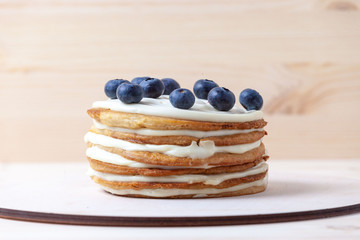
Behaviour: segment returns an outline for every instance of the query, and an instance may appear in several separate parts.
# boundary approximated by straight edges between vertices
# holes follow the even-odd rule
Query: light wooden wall
[[[0,101],[1,105],[0,122],[1,130],[0,147],[0,161],[85,161],[83,136],[92,123],[85,113],[93,101],[104,99],[103,86],[106,81],[113,78],[123,78],[130,79],[137,76],[173,77],[190,89],[197,79],[209,78],[231,89],[238,95],[242,89],[249,87],[257,89],[264,96],[268,135],[265,141],[272,158],[360,158],[360,2],[345,0],[245,0],[241,1],[193,0],[139,0],[39,1],[0,1]]]

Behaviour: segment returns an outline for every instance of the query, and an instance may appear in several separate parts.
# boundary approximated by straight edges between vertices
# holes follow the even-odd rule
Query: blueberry
[[[117,98],[116,93],[116,91],[119,85],[121,85],[123,83],[129,83],[129,81],[128,80],[120,79],[112,79],[114,80],[109,80],[105,85],[104,91],[105,91],[106,96],[107,96],[112,99],[116,99]]]
[[[165,90],[163,94],[165,95],[169,95],[173,90],[180,88],[180,87],[179,83],[175,80],[171,78],[164,78],[160,80],[163,82],[163,83],[165,87]]]
[[[178,88],[171,92],[171,93],[169,96],[170,103],[176,108],[184,109],[188,109],[192,107],[194,105],[195,101],[195,97],[193,93],[189,90],[184,88]]]
[[[128,83],[123,83],[118,87],[116,92],[118,99],[125,103],[129,104],[130,103],[137,103],[141,101],[144,95],[144,93],[142,87],[136,84]]]
[[[235,103],[235,96],[231,91],[226,88],[220,87],[215,87],[209,92],[208,96],[208,100],[211,105],[216,109],[220,111],[228,111],[232,109]]]
[[[197,98],[203,99],[207,99],[208,98],[208,94],[213,88],[218,87],[218,83],[217,85],[214,81],[206,79],[201,79],[194,83],[194,85],[193,90]]]
[[[149,77],[137,77],[133,79],[132,79],[131,83],[138,84],[140,84],[143,80],[151,78]]]
[[[240,95],[239,99],[241,104],[245,109],[250,110],[259,110],[262,108],[263,104],[263,99],[259,93],[256,90],[250,89],[249,88],[244,90],[240,93]]]
[[[140,84],[140,85],[143,89],[144,93],[144,97],[153,98],[157,98],[162,95],[165,89],[165,87],[162,81],[158,79],[154,78],[150,78],[143,80]]]

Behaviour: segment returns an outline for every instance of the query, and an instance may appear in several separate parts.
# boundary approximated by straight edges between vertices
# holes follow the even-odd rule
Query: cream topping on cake
[[[84,138],[85,142],[88,142],[108,147],[120,148],[129,151],[140,151],[157,152],[173,156],[180,157],[189,157],[194,159],[199,158],[207,158],[211,156],[217,152],[224,152],[238,154],[244,153],[260,146],[262,139],[252,143],[227,146],[215,146],[214,142],[209,140],[197,142],[193,141],[190,146],[166,145],[140,144],[130,142],[114,138],[99,134],[88,132]]]
[[[239,106],[235,106],[229,111],[219,111],[213,108],[206,100],[196,99],[194,106],[192,108],[184,110],[173,107],[170,102],[167,95],[163,95],[156,99],[150,98],[143,98],[140,103],[134,104],[127,104],[123,103],[117,99],[110,99],[103,101],[97,101],[93,103],[92,108],[100,108],[109,109],[115,111],[143,114],[147,115],[165,117],[181,119],[201,121],[220,122],[245,122],[259,120],[263,118],[263,111],[247,111]]]

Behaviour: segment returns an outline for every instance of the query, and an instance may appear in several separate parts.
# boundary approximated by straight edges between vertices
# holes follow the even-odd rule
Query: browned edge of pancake
[[[231,197],[254,194],[262,192],[266,190],[266,184],[259,186],[254,186],[239,190],[226,192],[215,194],[200,194],[200,196],[197,196],[197,194],[179,195],[169,196],[165,197],[161,197],[149,196],[137,194],[130,194],[122,195],[109,192],[108,193],[118,196],[129,197],[141,198],[156,199],[189,199],[193,198],[197,199],[210,198]]]
[[[111,127],[118,127],[136,129],[143,128],[147,128],[157,130],[183,130],[185,129],[190,130],[211,131],[227,129],[242,129],[263,128],[267,123],[262,119],[253,121],[243,122],[219,122],[197,121],[163,117],[147,115],[135,113],[130,113],[115,111],[109,109],[97,108],[90,108],[87,112],[90,117],[96,120],[101,123]]]
[[[216,146],[228,146],[232,145],[252,143],[257,141],[261,139],[265,134],[266,136],[266,131],[256,131],[248,133],[235,134],[222,136],[210,137],[202,138],[198,138],[190,136],[176,136],[172,135],[168,136],[153,136],[141,135],[133,133],[129,133],[114,131],[107,129],[99,129],[93,126],[89,131],[90,132],[107,136],[117,139],[139,144],[169,145],[188,146],[194,141],[198,143],[198,145],[200,141],[213,141]]]
[[[202,182],[194,183],[165,182],[140,182],[136,181],[132,182],[126,182],[108,181],[100,178],[96,176],[91,176],[92,179],[97,183],[106,187],[117,190],[118,189],[131,189],[135,190],[148,189],[196,189],[213,188],[220,189],[232,187],[243,183],[247,183],[259,180],[264,178],[267,173],[267,169],[266,171],[258,174],[253,175],[240,178],[229,179],[224,181],[217,185],[212,185],[206,184]]]
[[[150,168],[136,168],[125,166],[108,163],[93,159],[88,157],[89,165],[90,163],[91,168],[97,171],[111,174],[128,175],[138,175],[155,177],[176,175],[193,174],[212,174],[231,173],[243,171],[253,167],[257,165],[263,161],[263,157],[252,162],[239,165],[214,167],[206,169],[200,168],[192,168],[172,169]]]
[[[256,148],[241,154],[237,154],[221,152],[216,153],[211,156],[207,158],[199,158],[181,157],[177,157],[155,152],[139,151],[127,151],[119,148],[107,147],[100,145],[93,144],[89,142],[87,144],[88,147],[96,146],[102,149],[111,153],[117,154],[127,159],[147,164],[157,165],[172,166],[200,166],[208,164],[209,165],[238,165],[251,162],[262,157],[265,153],[265,147],[262,142],[259,147]]]

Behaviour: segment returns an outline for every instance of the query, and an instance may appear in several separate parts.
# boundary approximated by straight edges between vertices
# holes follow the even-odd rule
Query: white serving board
[[[88,163],[32,164],[0,164],[0,208],[4,208],[49,213],[112,216],[141,217],[187,217],[226,216],[266,214],[305,211],[341,207],[360,203],[360,179],[333,174],[333,175],[326,174],[319,169],[318,171],[308,171],[300,170],[296,167],[283,169],[279,164],[273,164],[269,160],[269,181],[268,188],[265,192],[253,195],[224,198],[175,200],[140,199],[114,196],[105,192],[86,175]]]

